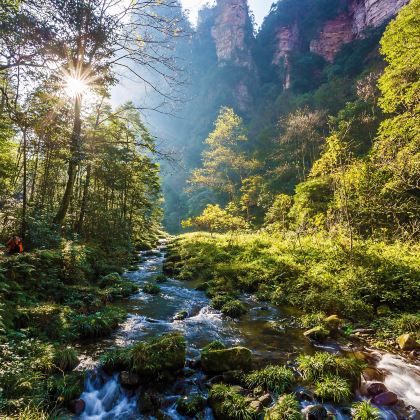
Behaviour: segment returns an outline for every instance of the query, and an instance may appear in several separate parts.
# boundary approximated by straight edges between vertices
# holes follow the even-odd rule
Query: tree
[[[380,125],[379,134],[373,149],[373,160],[378,170],[382,173],[384,180],[381,194],[386,202],[391,216],[396,224],[401,228],[405,225],[415,236],[419,231],[418,215],[420,211],[420,110],[420,1],[413,0],[401,10],[396,19],[389,24],[381,41],[381,51],[388,64],[379,80],[379,85],[382,95],[380,99],[380,105],[383,111],[389,115]],[[398,202],[401,206],[394,206]]]
[[[246,221],[242,218],[238,216],[235,216],[223,209],[218,205],[208,205],[200,216],[194,217],[186,220],[181,223],[184,228],[189,228],[194,227],[205,231],[222,233],[240,230],[245,230],[249,227]]]
[[[247,158],[245,153],[241,149],[241,145],[247,141],[246,131],[242,119],[230,108],[223,107],[220,111],[219,115],[214,125],[215,127],[213,131],[204,142],[209,147],[202,154],[202,168],[193,171],[192,175],[189,182],[195,189],[200,188],[207,188],[214,191],[224,200],[229,199],[233,201],[237,198],[242,181],[249,176],[251,172],[257,168],[258,164],[256,160]]]
[[[275,197],[274,202],[268,210],[265,216],[265,225],[273,225],[283,231],[285,231],[287,227],[288,223],[288,214],[293,204],[293,200],[291,196],[284,194],[280,194]]]

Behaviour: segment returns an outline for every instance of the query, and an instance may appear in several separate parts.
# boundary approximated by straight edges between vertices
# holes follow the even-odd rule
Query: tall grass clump
[[[302,420],[303,418],[299,405],[299,402],[293,394],[286,394],[281,397],[275,405],[267,411],[264,420]]]
[[[322,377],[315,382],[315,395],[324,401],[331,401],[336,403],[348,401],[352,395],[351,388],[349,381],[339,376],[333,375],[327,375]]]
[[[284,392],[289,389],[292,384],[294,379],[294,375],[293,371],[285,367],[281,366],[268,366],[264,368],[264,369],[252,372],[245,377],[245,382],[249,388],[253,388],[260,387],[267,391],[272,391],[280,394]]]
[[[353,420],[381,420],[381,414],[379,409],[373,406],[366,400],[354,403],[352,406],[352,416]]]

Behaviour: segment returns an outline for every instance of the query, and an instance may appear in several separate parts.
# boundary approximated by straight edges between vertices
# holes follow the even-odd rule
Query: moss
[[[231,348],[216,349],[212,348],[203,349],[201,353],[201,364],[202,368],[205,372],[216,373],[237,370],[249,371],[252,367],[252,352],[248,349],[244,347],[233,347]],[[215,348],[215,345],[211,346]]]
[[[179,398],[177,402],[177,412],[184,416],[195,417],[199,415],[201,411],[205,408],[206,404],[206,398],[199,394],[194,394]]]

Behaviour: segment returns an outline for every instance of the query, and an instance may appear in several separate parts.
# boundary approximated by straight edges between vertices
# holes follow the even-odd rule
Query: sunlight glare
[[[88,91],[88,84],[82,79],[76,78],[71,76],[67,76],[65,82],[65,90],[66,94],[70,97],[74,97],[82,95]]]

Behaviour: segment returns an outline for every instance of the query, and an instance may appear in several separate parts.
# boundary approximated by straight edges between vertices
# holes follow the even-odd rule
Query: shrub
[[[146,283],[145,283],[142,289],[144,293],[155,295],[159,294],[161,291],[160,287],[157,284],[150,282]]]
[[[73,370],[79,364],[79,360],[77,351],[71,347],[67,346],[67,347],[56,349],[54,357],[54,365],[60,370],[64,372]]]
[[[177,404],[177,411],[182,415],[192,417],[196,417],[205,407],[206,403],[206,399],[201,395],[197,394],[194,394],[187,397],[182,397],[178,399]]]
[[[170,333],[148,341],[138,343],[131,348],[131,357],[132,369],[141,376],[148,378],[159,379],[159,376],[168,372],[176,371],[183,368],[185,364],[186,348],[185,338],[178,333]]]
[[[168,280],[167,276],[163,274],[160,274],[155,277],[155,281],[158,283],[163,283],[167,281]]]
[[[214,309],[219,310],[221,310],[224,305],[234,299],[231,295],[223,294],[218,294],[213,297],[211,301],[211,305]]]
[[[55,401],[62,403],[66,403],[79,397],[84,390],[85,374],[84,372],[73,372],[68,374],[55,376],[56,377],[50,377],[48,385],[50,393],[53,397]]]
[[[251,408],[245,397],[237,393],[234,388],[222,384],[212,385],[209,395],[210,402],[217,418],[222,418],[232,420],[252,420],[256,418],[257,414],[254,409]]]
[[[352,418],[355,420],[377,420],[381,419],[381,414],[378,408],[372,406],[369,401],[365,401],[354,403],[352,406]]]
[[[126,314],[124,310],[117,308],[108,307],[101,311],[88,315],[76,315],[72,317],[72,327],[76,335],[82,338],[88,338],[103,337],[109,335],[125,318]]]
[[[286,391],[291,385],[293,381],[294,377],[293,371],[285,367],[279,366],[268,366],[261,370],[253,372],[247,375],[245,379],[247,386],[251,388],[262,387],[264,390],[276,392],[280,394]]]
[[[300,410],[299,403],[296,398],[293,394],[286,394],[281,397],[278,401],[272,408],[268,410],[263,420],[302,420],[303,418]]]
[[[297,359],[299,372],[301,372],[305,380],[312,381],[329,374],[333,374],[342,376],[356,383],[359,381],[361,373],[364,367],[363,363],[354,358],[347,358],[338,356],[324,352],[317,352],[314,356],[306,355],[300,355]]]
[[[244,303],[238,300],[233,300],[224,304],[221,310],[221,311],[224,315],[229,316],[233,318],[238,318],[243,315],[247,313],[247,308]]]
[[[332,401],[336,403],[347,401],[352,395],[350,384],[347,380],[339,376],[335,375],[327,375],[318,379],[315,383],[315,395],[323,400],[328,401]]]
[[[110,373],[118,371],[129,370],[131,367],[131,353],[130,355],[131,348],[130,347],[126,348],[116,348],[109,351],[104,354],[100,357],[100,362],[106,371]]]

